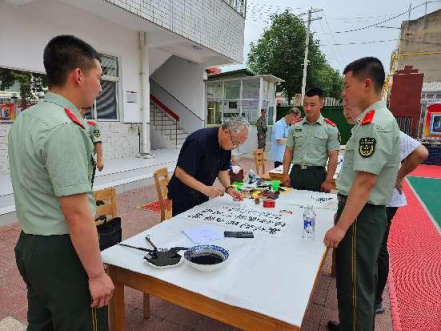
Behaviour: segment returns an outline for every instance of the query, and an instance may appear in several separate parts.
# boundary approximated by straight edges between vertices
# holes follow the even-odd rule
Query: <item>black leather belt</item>
[[[295,164],[294,163],[293,168],[304,170],[309,169],[324,169],[324,167],[322,166],[311,166],[305,165]]]
[[[348,197],[344,195],[340,194],[337,194],[337,198],[338,202],[345,203],[346,205]],[[365,204],[373,207],[384,207],[384,205],[375,205],[368,203]]]

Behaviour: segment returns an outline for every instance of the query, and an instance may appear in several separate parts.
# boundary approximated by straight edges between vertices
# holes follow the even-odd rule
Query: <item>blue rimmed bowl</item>
[[[192,247],[184,252],[184,257],[191,266],[196,269],[204,272],[208,272],[216,270],[223,266],[226,262],[229,256],[229,252],[224,248],[219,246],[213,245],[198,245]]]

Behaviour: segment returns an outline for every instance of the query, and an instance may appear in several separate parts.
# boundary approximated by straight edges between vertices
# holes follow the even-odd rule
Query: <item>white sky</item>
[[[321,48],[331,66],[341,72],[348,63],[358,58],[366,56],[374,56],[380,59],[388,73],[391,52],[396,48],[399,35],[399,29],[373,27],[354,32],[336,33],[353,29],[362,28],[391,18],[408,10],[411,3],[407,0],[282,0],[248,0],[248,6],[244,39],[244,64],[227,66],[221,69],[226,71],[244,68],[249,50],[249,44],[258,40],[266,27],[269,26],[269,16],[273,13],[280,13],[289,8],[295,14],[305,13],[309,8],[320,9],[324,11],[313,14],[313,17],[322,17],[322,19],[313,21],[311,25],[311,31],[315,33],[315,38],[320,40]],[[402,21],[408,20],[408,13],[380,25],[390,27],[399,28]],[[422,5],[411,11],[411,19],[415,19],[424,15],[426,6]],[[428,13],[441,9],[441,0],[439,1],[429,1],[427,8]],[[413,1],[411,7],[416,7],[426,1]],[[334,44],[347,44],[349,43],[358,43],[354,45],[331,45]],[[306,20],[307,15],[301,16]]]

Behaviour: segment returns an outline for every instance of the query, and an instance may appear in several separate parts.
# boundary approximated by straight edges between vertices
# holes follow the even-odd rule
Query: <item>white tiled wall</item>
[[[228,4],[221,0],[105,0],[156,24],[184,37],[196,42],[230,58],[242,64],[243,58],[244,30],[245,19],[233,9]]]
[[[101,130],[103,145],[103,155],[104,159],[115,159],[131,157],[135,157],[139,151],[138,138],[138,130],[136,124],[132,129],[129,124],[125,124],[117,122],[98,122]],[[9,166],[7,146],[7,137],[11,124],[0,124],[0,175],[9,173]]]
[[[0,175],[5,174],[9,172],[9,165],[7,155],[7,151],[8,135],[11,124],[0,124]]]
[[[139,154],[139,145],[138,130],[135,124],[132,129],[130,124],[125,124],[117,122],[99,122],[99,124],[101,131],[103,146],[103,159],[115,159],[131,157],[135,157],[138,152]]]

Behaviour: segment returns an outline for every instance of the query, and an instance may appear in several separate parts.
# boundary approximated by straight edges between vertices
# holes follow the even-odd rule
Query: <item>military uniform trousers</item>
[[[16,261],[20,273],[27,286],[28,294],[28,309],[27,316],[29,325],[27,331],[47,331],[51,330],[70,331],[95,331],[108,330],[108,316],[107,307],[94,309],[90,307],[91,299],[88,284],[88,276],[79,259],[71,242],[69,235],[57,235],[49,236],[29,235],[22,232],[15,248]]]
[[[374,306],[377,283],[377,272],[378,266],[377,261],[384,236],[387,222],[385,206],[378,206],[366,204],[339,244],[336,250],[336,274],[338,303],[340,326],[340,330],[345,331],[370,331],[374,330]],[[343,197],[339,196],[339,203],[336,218],[337,224],[345,205]]]
[[[326,176],[326,172],[324,167],[313,166],[306,169],[301,169],[301,166],[297,165],[293,165],[290,176],[291,187],[295,189],[302,190],[317,191],[317,192],[321,191],[321,185],[325,180]]]

